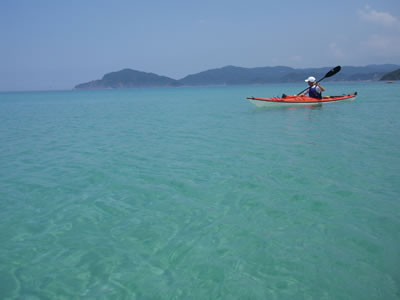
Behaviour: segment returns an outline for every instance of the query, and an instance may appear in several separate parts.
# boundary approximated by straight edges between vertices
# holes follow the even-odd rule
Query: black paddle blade
[[[325,78],[330,77],[334,75],[340,71],[341,70],[341,66],[336,66],[336,67],[329,71],[325,76]]]

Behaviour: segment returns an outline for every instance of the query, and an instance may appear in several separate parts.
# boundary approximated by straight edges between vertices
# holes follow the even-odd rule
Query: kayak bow
[[[338,96],[325,96],[321,99],[312,98],[307,96],[288,96],[280,98],[279,97],[269,98],[263,98],[247,97],[250,101],[252,103],[259,107],[281,106],[304,105],[316,105],[324,103],[330,103],[343,101],[348,100],[354,100],[358,92],[354,92],[354,93],[346,95]]]

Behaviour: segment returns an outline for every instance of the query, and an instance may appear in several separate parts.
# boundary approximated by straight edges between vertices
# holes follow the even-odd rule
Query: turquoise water
[[[307,107],[274,109],[257,108],[246,100],[246,96],[268,97],[303,90],[303,85],[277,85],[250,87],[233,87],[6,93],[0,95],[0,299],[400,299],[400,83],[325,83],[326,94],[341,94],[357,90],[359,95],[354,102],[328,104],[312,108]]]

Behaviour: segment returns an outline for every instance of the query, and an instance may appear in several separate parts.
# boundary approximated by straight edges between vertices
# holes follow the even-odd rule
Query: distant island
[[[116,72],[109,73],[103,76],[102,80],[96,80],[86,83],[80,84],[75,87],[77,89],[91,89],[114,88],[124,88],[147,87],[161,87],[176,86],[178,85],[178,81],[164,76],[160,76],[156,74],[143,72],[129,69],[123,69],[123,70]]]
[[[398,69],[394,71],[387,74],[383,76],[381,80],[387,81],[396,80],[400,80],[400,69]]]
[[[322,78],[332,67],[297,69],[283,66],[248,68],[232,66],[226,66],[221,68],[213,69],[190,75],[178,80],[156,74],[139,71],[131,69],[124,69],[120,71],[105,74],[102,79],[92,81],[76,85],[74,89],[97,89],[122,88],[170,87],[189,86],[248,85],[259,85],[273,83],[281,83],[302,82],[306,78],[311,75],[317,78]],[[332,81],[365,81],[394,80],[399,79],[400,69],[400,65],[388,64],[381,65],[370,65],[361,67],[347,66],[342,67],[341,71],[333,77],[326,79]]]

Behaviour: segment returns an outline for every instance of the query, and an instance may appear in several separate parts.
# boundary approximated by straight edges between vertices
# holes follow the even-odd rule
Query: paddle
[[[332,76],[339,72],[341,70],[341,66],[336,66],[336,67],[332,69],[327,73],[326,74],[324,77],[317,81],[316,81],[315,85],[316,84],[323,80],[324,79]],[[298,96],[304,92],[311,87],[308,87],[296,95]]]

